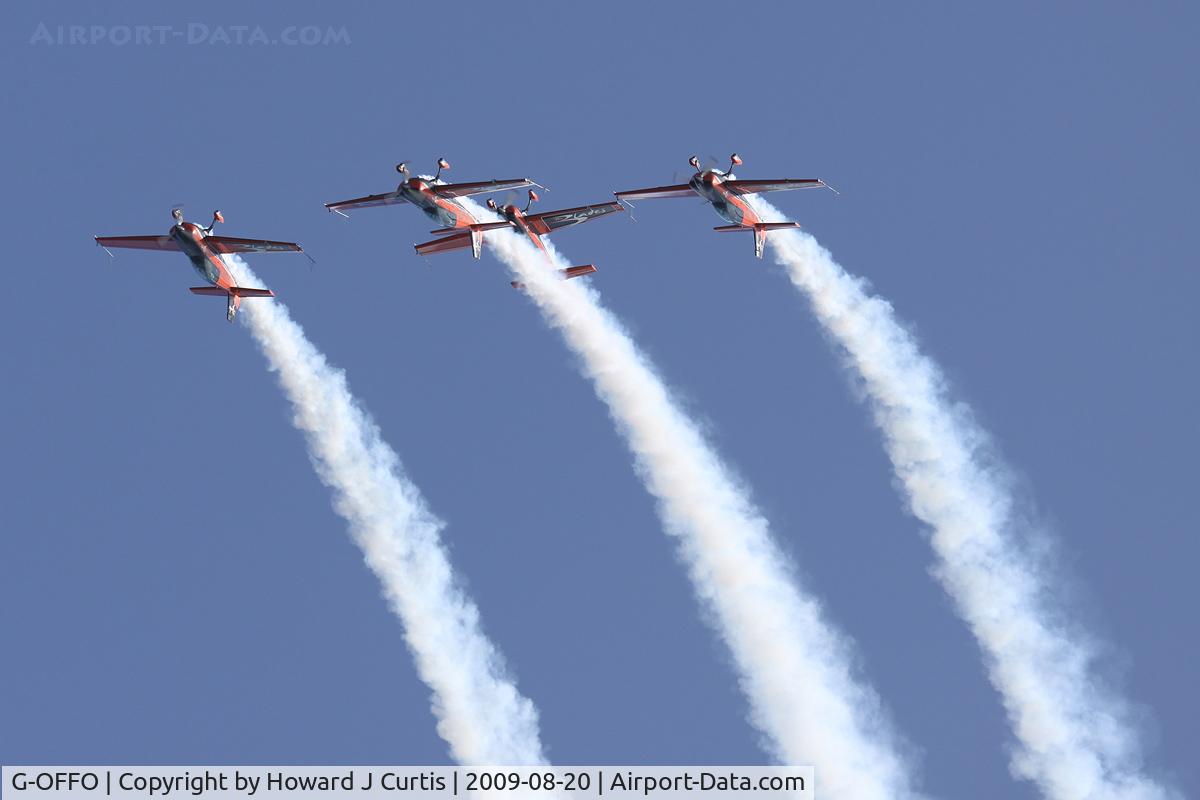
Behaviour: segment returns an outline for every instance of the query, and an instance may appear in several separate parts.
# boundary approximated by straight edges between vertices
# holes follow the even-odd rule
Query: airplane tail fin
[[[775,222],[773,223],[756,223],[751,226],[731,225],[715,227],[714,231],[721,232],[754,231],[755,256],[761,260],[765,248],[766,236],[767,231],[802,227],[798,222]]]
[[[801,227],[799,223],[793,222],[779,222],[777,223],[759,223],[754,225],[755,245],[755,253],[757,258],[762,259],[765,247],[766,235],[767,231]]]
[[[473,224],[469,225],[472,250],[475,259],[480,259],[481,255],[483,240],[483,234],[485,231],[510,227],[510,223],[506,221],[502,222],[497,222]]]
[[[596,272],[597,268],[591,264],[573,266],[558,271],[564,280],[574,278],[581,277]],[[516,280],[509,283],[514,289],[522,289],[526,285]]]

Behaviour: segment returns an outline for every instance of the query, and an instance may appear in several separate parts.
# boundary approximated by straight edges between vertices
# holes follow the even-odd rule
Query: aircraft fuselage
[[[210,249],[204,241],[206,234],[200,226],[190,222],[182,222],[173,226],[168,234],[178,245],[191,262],[194,269],[208,283],[226,290],[237,285],[219,256]]]
[[[689,182],[692,189],[709,202],[720,216],[735,225],[750,226],[761,221],[757,214],[740,198],[732,193],[722,185],[725,180],[734,178],[733,173],[722,173],[717,170],[710,169],[696,174]]]
[[[466,208],[453,199],[442,197],[434,193],[431,188],[434,184],[432,180],[419,177],[412,177],[397,186],[398,193],[406,200],[417,207],[436,223],[445,228],[465,228],[477,221]]]
[[[506,205],[501,210],[502,215],[511,223],[515,226],[517,230],[525,234],[537,248],[548,255],[545,247],[538,233],[534,231],[525,217],[521,210],[514,205]]]

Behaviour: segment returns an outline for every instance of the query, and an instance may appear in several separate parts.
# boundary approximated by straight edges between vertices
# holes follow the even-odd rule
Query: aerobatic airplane
[[[687,184],[656,187],[614,193],[621,202],[640,199],[700,196],[711,204],[718,214],[733,224],[714,228],[717,232],[753,231],[756,257],[762,258],[767,232],[771,230],[802,227],[797,222],[767,222],[762,220],[741,197],[749,194],[774,191],[821,187],[833,189],[819,179],[739,180],[733,173],[733,167],[744,163],[736,153],[731,156],[730,169],[723,172],[714,168],[702,169],[698,157],[692,156],[688,163],[697,171]]]
[[[492,198],[487,201],[488,208],[504,217],[504,221],[472,225],[469,232],[454,233],[452,229],[432,230],[433,234],[445,233],[451,235],[415,246],[416,252],[421,255],[444,252],[471,247],[476,260],[481,256],[482,231],[510,227],[525,234],[537,248],[548,255],[541,238],[555,230],[583,223],[624,209],[619,202],[603,203],[535,214],[528,214],[529,206],[540,199],[536,192],[530,189],[526,206],[522,209],[513,204],[507,204],[501,207]],[[595,265],[588,264],[561,269],[564,278],[573,278],[596,272]],[[513,288],[520,288],[519,282],[512,282]]]
[[[461,183],[443,183],[440,178],[441,172],[451,167],[443,157],[437,161],[438,171],[434,176],[411,176],[406,161],[397,165],[395,169],[405,177],[395,191],[324,204],[329,211],[345,216],[345,210],[366,207],[410,203],[416,206],[435,222],[447,230],[468,229],[468,234],[478,249],[482,242],[482,231],[488,229],[488,225],[480,225],[468,209],[454,199],[493,191],[500,191],[539,185],[527,178]]]
[[[195,269],[211,286],[189,288],[191,292],[198,295],[227,297],[227,320],[233,322],[243,297],[274,297],[272,290],[239,286],[219,255],[258,252],[304,252],[298,243],[217,236],[212,234],[215,224],[225,221],[219,210],[214,212],[212,222],[206,228],[184,220],[181,209],[173,208],[172,213],[175,223],[166,235],[95,237],[96,243],[105,248],[125,248],[167,251],[180,251],[187,255]]]

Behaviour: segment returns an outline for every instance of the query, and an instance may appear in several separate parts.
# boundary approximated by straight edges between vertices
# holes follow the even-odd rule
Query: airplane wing
[[[540,234],[546,234],[557,229],[583,223],[612,213],[624,211],[624,207],[619,202],[610,202],[530,215],[524,217],[532,230]]]
[[[468,230],[414,246],[418,255],[426,255],[468,248],[472,248],[471,232]]]
[[[98,244],[107,248],[111,247],[167,251],[180,251],[179,245],[170,236],[164,235],[154,236],[128,236],[94,237]]]
[[[204,238],[204,242],[208,244],[214,252],[225,254],[256,252],[303,252],[301,247],[296,243],[277,241],[239,238],[211,235]]]
[[[827,186],[821,179],[781,179],[779,180],[731,180],[725,181],[721,184],[734,194],[741,195],[766,192],[810,188],[818,188]]]
[[[473,195],[495,191],[502,191],[538,185],[525,177],[521,179],[501,180],[494,180],[468,183],[434,184],[430,188],[434,193],[440,196],[449,198]]]
[[[340,213],[348,209],[398,204],[407,202],[397,191],[384,193],[324,204],[328,211]]]
[[[614,193],[619,200],[634,200],[660,198],[693,197],[698,196],[689,184],[655,187]]]

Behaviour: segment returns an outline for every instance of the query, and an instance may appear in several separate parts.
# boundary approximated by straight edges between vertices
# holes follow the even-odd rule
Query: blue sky
[[[213,4],[191,11],[134,3],[118,11],[68,4],[12,8],[6,33],[4,229],[11,283],[4,316],[0,535],[0,761],[70,763],[438,763],[446,757],[395,622],[311,469],[283,398],[243,328],[224,324],[221,302],[187,294],[195,279],[181,256],[127,252],[110,261],[91,236],[165,232],[175,202],[197,221],[222,208],[227,235],[299,240],[317,259],[267,254],[251,260],[369,408],[434,510],[448,522],[447,545],[524,692],[538,704],[550,757],[561,763],[753,763],[763,761],[725,654],[705,625],[622,442],[568,353],[491,257],[414,257],[431,224],[411,209],[367,209],[348,221],[326,213],[321,203],[394,187],[396,161],[451,160],[453,180],[529,175],[547,186],[545,209],[606,200],[614,190],[671,182],[691,154],[744,157],[743,177],[823,177],[843,192],[778,195],[778,204],[896,305],[1018,472],[1029,508],[1059,539],[1064,595],[1110,646],[1105,665],[1142,714],[1153,765],[1196,795],[1195,581],[1197,333],[1192,187],[1197,183],[1196,11],[1181,4],[1004,7],[642,4],[442,7]],[[697,201],[661,201],[554,237],[574,263],[597,263],[596,284],[745,481],[807,581],[857,643],[865,671],[922,757],[924,786],[940,797],[1033,797],[1006,774],[1007,728],[970,638],[928,572],[932,557],[919,524],[902,510],[876,430],[802,301],[772,261],[755,262],[747,239],[710,233],[722,221]],[[346,29],[348,45],[30,44],[38,25],[172,25],[259,26],[272,38],[292,26]]]

